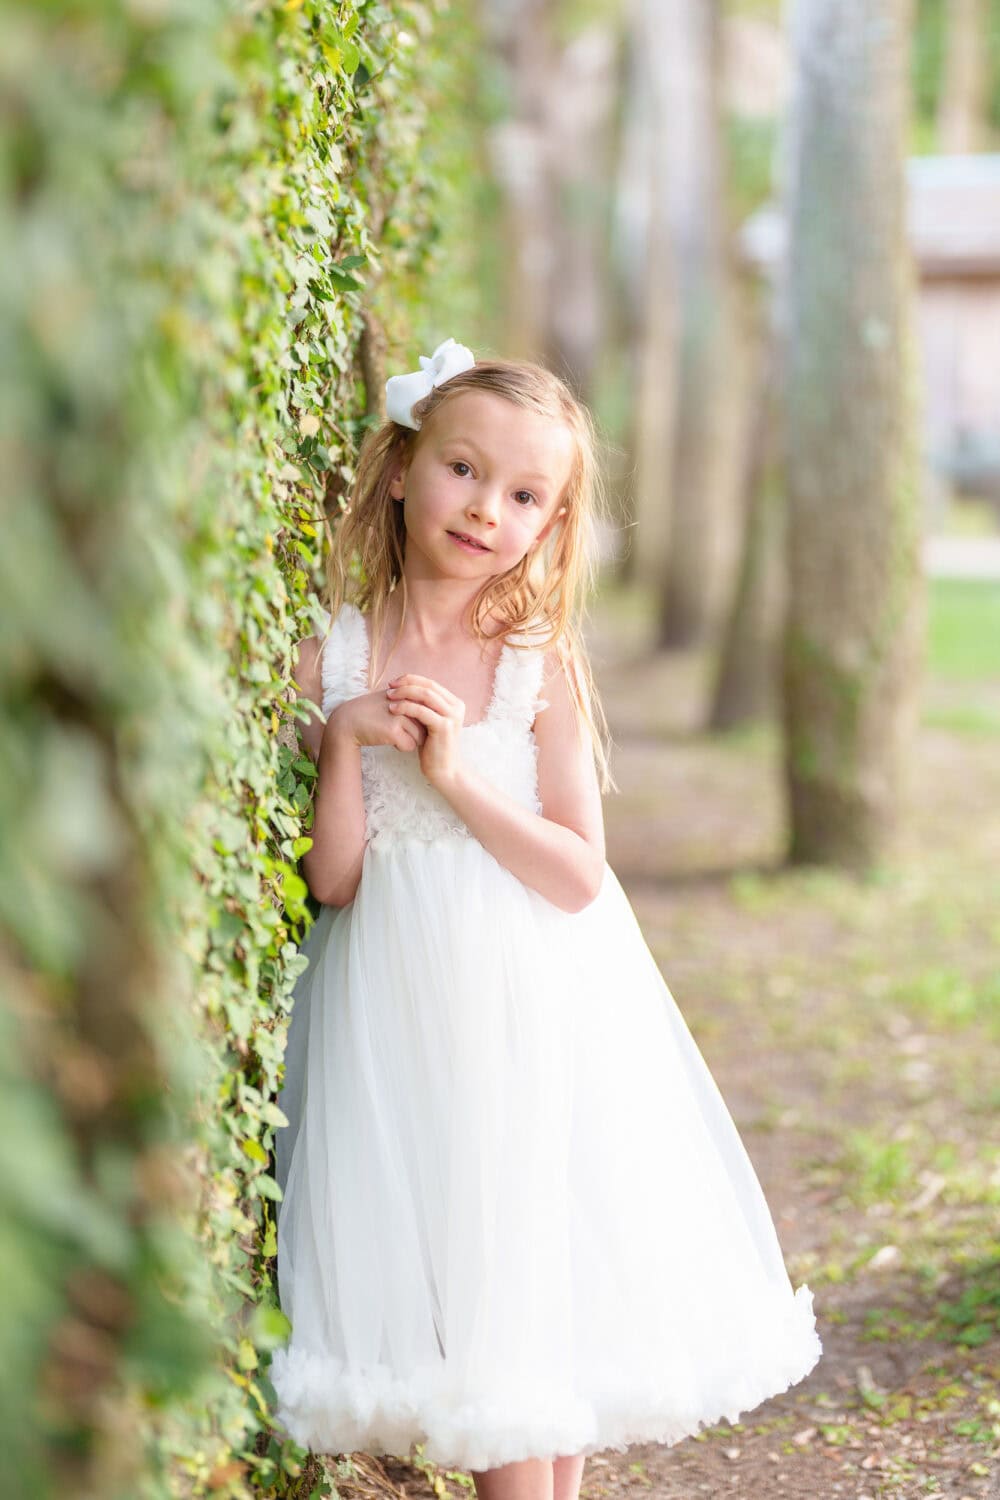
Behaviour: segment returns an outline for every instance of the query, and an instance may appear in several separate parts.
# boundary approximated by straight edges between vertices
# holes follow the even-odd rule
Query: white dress
[[[568,914],[522,883],[484,848],[420,771],[417,753],[380,745],[361,750],[367,840],[356,898],[345,908],[324,907],[303,945],[310,964],[297,981],[281,1105],[291,1123],[278,1131],[278,1290],[293,1332],[270,1366],[279,1424],[313,1452],[407,1455],[414,1441],[438,1464],[478,1470],[521,1459],[677,1440],[725,1417],[732,1421],[806,1376],[822,1354],[808,1286],[792,1290],[766,1200],[728,1110],[643,938],[631,905],[607,863],[599,896],[582,911]],[[463,761],[538,815],[535,720],[543,654],[507,645],[497,664],[490,710],[461,731]],[[343,605],[323,657],[323,710],[369,691],[367,622],[354,604]]]

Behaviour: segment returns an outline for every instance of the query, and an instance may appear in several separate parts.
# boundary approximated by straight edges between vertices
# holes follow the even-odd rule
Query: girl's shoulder
[[[359,608],[351,601],[343,601],[334,618],[325,608],[319,611],[323,634],[314,637],[319,667],[323,712],[327,714],[342,701],[363,694],[368,690],[367,635],[364,617]]]
[[[585,641],[580,630],[574,627],[558,639],[546,654],[546,673],[543,684],[552,712],[546,716],[544,734],[549,741],[578,736],[591,744],[597,764],[601,791],[619,790],[609,767],[610,729],[594,676]]]
[[[363,619],[360,609],[352,601],[344,600],[341,605],[335,618],[331,618],[331,612],[319,605],[317,609],[322,628],[321,640],[325,638],[332,624],[335,630],[348,630],[355,622]]]
[[[542,680],[546,686],[557,680],[564,683],[573,697],[589,704],[591,673],[583,646],[578,634],[562,634],[552,643],[547,644],[538,651],[542,658]]]

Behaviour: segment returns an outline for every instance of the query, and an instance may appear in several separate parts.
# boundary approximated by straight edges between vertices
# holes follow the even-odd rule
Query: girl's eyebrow
[[[481,457],[485,456],[482,449],[472,439],[459,435],[448,438],[442,446],[449,447],[455,445],[471,448]],[[535,472],[529,473],[521,471],[523,478],[535,480],[550,486],[551,482],[546,475]]]

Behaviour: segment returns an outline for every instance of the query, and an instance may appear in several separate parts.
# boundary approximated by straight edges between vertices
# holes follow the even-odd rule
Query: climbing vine
[[[433,51],[443,0],[199,0],[199,4],[139,4],[125,0],[21,0],[6,7],[3,48],[0,421],[3,597],[0,736],[2,1156],[5,1317],[0,1379],[6,1495],[277,1496],[329,1490],[272,1431],[268,1356],[286,1331],[273,1284],[277,1187],[270,1164],[289,999],[313,911],[296,864],[307,845],[313,768],[294,742],[289,676],[292,642],[314,627],[323,542],[378,398],[371,377],[384,286],[408,287],[437,256],[436,188],[420,153],[442,68]]]

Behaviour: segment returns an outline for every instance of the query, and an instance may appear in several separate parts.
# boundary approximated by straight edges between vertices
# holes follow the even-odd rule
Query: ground
[[[717,737],[696,732],[705,664],[690,653],[645,654],[643,612],[630,596],[607,593],[595,613],[591,636],[596,675],[614,739],[613,772],[621,790],[605,798],[608,853],[673,994],[730,1108],[771,1206],[791,1281],[812,1288],[824,1356],[806,1381],[752,1411],[673,1446],[645,1445],[589,1457],[580,1500],[648,1494],[666,1500],[722,1495],[756,1500],[943,1496],[1000,1498],[1000,1158],[998,1154],[1000,979],[1000,637],[985,648],[981,629],[997,619],[1000,585],[976,582],[961,603],[943,584],[936,600],[930,663],[900,846],[891,860],[865,880],[818,868],[785,868],[779,739],[772,727]],[[468,1475],[357,1455],[329,1467],[340,1495],[472,1495]]]

